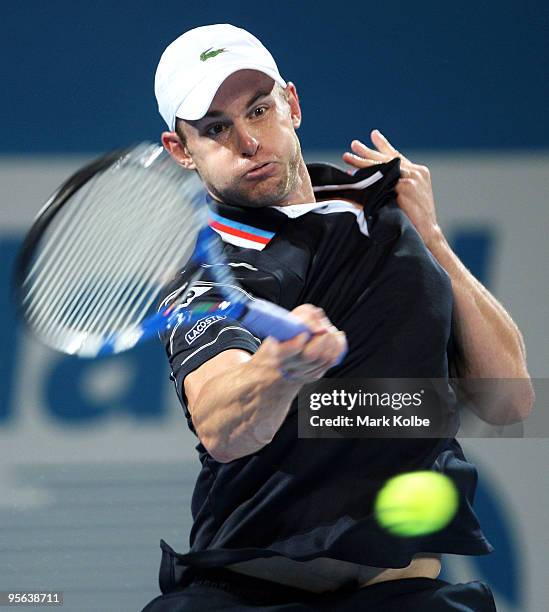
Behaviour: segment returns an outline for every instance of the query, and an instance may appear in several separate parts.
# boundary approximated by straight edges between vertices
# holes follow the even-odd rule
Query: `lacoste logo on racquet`
[[[185,334],[185,339],[189,345],[191,344],[207,330],[210,326],[218,321],[228,318],[224,315],[213,315],[200,320]]]
[[[214,50],[213,51],[211,47],[201,53],[200,55],[200,59],[201,61],[205,61],[218,55],[221,53],[225,52],[228,50],[225,48],[221,48]]]

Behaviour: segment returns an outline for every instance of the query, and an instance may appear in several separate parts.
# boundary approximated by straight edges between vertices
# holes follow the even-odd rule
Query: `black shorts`
[[[415,578],[389,581],[357,589],[355,585],[349,585],[328,593],[316,594],[222,569],[200,570],[184,588],[159,596],[148,604],[141,612],[200,612],[204,611],[247,612],[262,610],[269,612],[355,612],[364,610],[370,612],[444,612],[448,611],[471,612],[496,612],[494,597],[486,584],[477,581],[453,585],[440,580],[424,578]]]

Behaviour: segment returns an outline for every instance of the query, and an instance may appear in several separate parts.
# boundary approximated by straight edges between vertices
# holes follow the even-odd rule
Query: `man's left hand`
[[[396,185],[397,203],[410,219],[419,233],[428,248],[441,236],[441,231],[436,218],[436,212],[429,168],[413,163],[392,146],[390,142],[377,130],[372,130],[371,139],[375,149],[370,148],[358,140],[353,140],[351,144],[352,152],[345,152],[342,157],[345,162],[357,169],[389,161],[394,158],[399,157],[401,161],[400,167],[401,177]]]

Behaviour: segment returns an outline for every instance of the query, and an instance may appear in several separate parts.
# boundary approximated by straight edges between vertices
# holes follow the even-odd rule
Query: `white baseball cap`
[[[265,73],[282,86],[286,88],[286,83],[280,75],[273,57],[257,38],[245,30],[229,24],[217,24],[191,29],[180,36],[167,47],[161,57],[155,74],[155,93],[160,113],[171,131],[175,129],[176,118],[196,121],[205,115],[218,89],[225,79],[238,70],[251,69]]]

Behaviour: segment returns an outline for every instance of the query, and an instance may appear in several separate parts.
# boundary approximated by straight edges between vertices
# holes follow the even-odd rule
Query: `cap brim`
[[[211,73],[198,83],[195,87],[180,104],[175,113],[172,129],[175,129],[175,122],[176,118],[187,120],[197,120],[203,117],[208,110],[220,86],[226,79],[237,71],[247,69],[256,70],[265,74],[281,85],[282,87],[286,87],[286,83],[277,71],[269,67],[251,63],[240,63],[225,64],[216,71]]]

